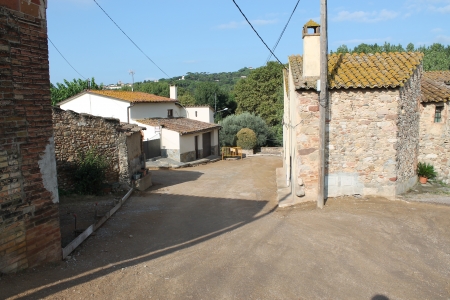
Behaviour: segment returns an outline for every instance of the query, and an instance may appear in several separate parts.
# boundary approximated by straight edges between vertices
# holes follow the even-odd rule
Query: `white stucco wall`
[[[195,151],[195,136],[198,135],[198,148],[199,150],[202,149],[202,138],[201,134],[190,134],[188,135],[184,135],[180,136],[180,153],[184,153],[188,152]]]
[[[161,149],[180,149],[180,137],[179,133],[174,131],[163,128],[162,127],[161,138]]]
[[[208,123],[214,123],[214,112],[208,107],[187,107],[186,109],[188,112],[188,118],[191,119],[200,121]],[[196,113],[197,111],[197,115],[196,117]]]
[[[85,113],[97,116],[106,117],[118,118],[122,122],[127,122],[127,108],[130,104],[129,102],[125,101],[108,98],[96,95],[89,94],[85,94],[59,106],[60,108],[66,110],[71,110],[78,113]]]
[[[167,118],[167,109],[173,109],[173,117],[184,117],[185,115],[184,109],[178,106],[173,103],[136,103],[130,110],[130,114],[131,120],[136,120],[150,118]]]

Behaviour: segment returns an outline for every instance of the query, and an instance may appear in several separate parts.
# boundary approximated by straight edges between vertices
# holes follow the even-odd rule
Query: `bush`
[[[432,179],[436,177],[437,175],[437,174],[434,169],[434,166],[430,164],[426,163],[423,163],[419,162],[417,168],[417,172],[418,176],[427,178],[428,179]]]
[[[238,132],[236,136],[237,140],[237,146],[242,148],[248,150],[254,149],[257,143],[256,135],[254,131],[248,128],[243,128]]]
[[[101,155],[97,153],[96,149],[90,149],[85,153],[79,153],[78,157],[78,161],[76,163],[76,169],[74,174],[74,178],[76,183],[76,192],[80,194],[92,195],[95,194],[102,194],[102,184],[104,183],[106,176],[106,171],[108,164],[105,158]]]
[[[246,112],[239,115],[231,115],[225,118],[221,123],[222,128],[220,132],[220,146],[236,146],[236,136],[239,131],[244,128],[249,128],[255,133],[257,141],[256,146],[260,147],[267,145],[267,140],[271,133],[269,128],[265,121],[260,117],[250,113]]]

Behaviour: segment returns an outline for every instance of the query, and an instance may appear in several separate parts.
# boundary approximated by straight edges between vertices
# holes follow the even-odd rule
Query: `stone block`
[[[140,191],[144,191],[147,189],[152,186],[151,173],[148,173],[147,175],[135,181],[135,188]]]

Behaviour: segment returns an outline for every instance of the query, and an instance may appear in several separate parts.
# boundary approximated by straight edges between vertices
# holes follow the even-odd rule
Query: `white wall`
[[[162,127],[161,140],[161,149],[180,149],[180,137],[179,133],[174,131],[163,128]],[[180,153],[182,153],[181,150]]]
[[[218,129],[214,129],[211,133],[211,146],[215,146],[219,144],[218,141],[218,134],[219,130]]]
[[[130,114],[131,120],[136,120],[150,118],[167,118],[167,109],[173,109],[173,117],[184,117],[185,115],[184,109],[178,106],[173,103],[136,103],[130,110]]]
[[[127,108],[130,104],[129,102],[125,101],[108,98],[97,95],[88,94],[84,94],[79,97],[72,100],[67,103],[60,105],[60,108],[66,110],[71,110],[78,113],[85,113],[97,116],[106,117],[118,118],[122,122],[127,122]]]
[[[188,112],[188,118],[191,119],[200,121],[208,123],[214,123],[214,112],[208,107],[187,107],[186,109]],[[197,117],[195,116],[195,112],[197,112]]]
[[[184,135],[180,136],[180,153],[184,153],[188,152],[195,151],[195,136],[198,135],[198,143],[199,143],[198,147],[199,150],[202,149],[202,138],[201,134],[192,134],[188,135]]]
[[[142,127],[144,127],[147,129],[143,131],[144,137],[143,136],[144,141],[158,139],[160,138],[160,127],[158,126],[152,126],[138,122],[137,122],[133,120],[131,123],[136,124]]]

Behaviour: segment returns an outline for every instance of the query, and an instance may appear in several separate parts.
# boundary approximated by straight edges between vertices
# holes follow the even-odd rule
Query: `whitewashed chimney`
[[[320,75],[320,25],[312,20],[310,20],[304,25],[303,30],[303,77],[319,77]]]
[[[170,98],[172,99],[176,99],[177,101],[177,86],[173,85],[173,87],[171,84],[170,89]]]

